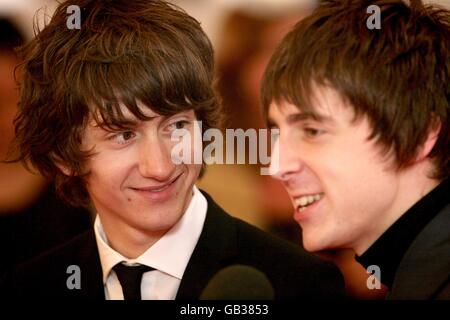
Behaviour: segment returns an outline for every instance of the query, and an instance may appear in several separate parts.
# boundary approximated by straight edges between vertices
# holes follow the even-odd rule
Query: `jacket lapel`
[[[227,214],[212,200],[210,196],[203,192],[208,202],[208,208],[204,225],[201,235],[187,266],[180,284],[176,299],[179,300],[187,300],[198,299],[211,277],[218,271],[229,264],[238,253],[237,238],[237,231],[236,226],[232,218]]]
[[[447,205],[424,229],[415,240],[406,253],[398,269],[391,292],[388,296],[388,299],[432,299],[439,289],[450,276],[450,205]]]

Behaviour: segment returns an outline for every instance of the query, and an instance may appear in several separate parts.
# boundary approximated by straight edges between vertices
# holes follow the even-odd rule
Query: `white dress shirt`
[[[119,281],[115,272],[112,268],[118,263],[123,262],[126,264],[141,264],[154,268],[155,270],[144,273],[142,278],[141,287],[141,294],[142,300],[171,300],[175,299],[184,272],[202,231],[207,211],[207,200],[201,193],[195,185],[193,191],[193,196],[187,210],[177,223],[161,238],[141,255],[137,258],[131,260],[126,258],[110,247],[99,217],[97,214],[94,226],[95,235],[102,268],[105,297],[108,300],[124,300],[122,289]]]

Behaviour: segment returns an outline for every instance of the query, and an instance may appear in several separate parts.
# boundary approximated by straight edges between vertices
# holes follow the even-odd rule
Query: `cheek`
[[[370,201],[373,192],[379,189],[380,177],[381,169],[368,165],[370,162],[348,150],[344,152],[336,153],[334,157],[324,157],[320,160],[316,159],[313,166],[310,167],[319,181],[321,189],[325,193],[332,211],[334,209],[338,215],[344,215],[346,212],[364,209],[365,206],[370,205]]]
[[[349,168],[334,175],[327,187],[336,218],[340,223],[360,226],[364,225],[369,226],[375,223],[383,212],[389,209],[395,197],[396,181],[391,174],[387,174],[378,166],[367,168],[364,166],[355,164],[354,166]]]
[[[89,170],[90,173],[87,179],[87,185],[88,189],[95,191],[96,194],[103,193],[103,194],[110,193],[110,194],[120,190],[126,180],[128,170],[118,158],[114,161],[99,158],[91,162]]]
[[[321,172],[326,176],[329,181],[340,184],[344,191],[350,191],[360,185],[367,185],[367,180],[371,181],[384,174],[384,166],[378,154],[371,145],[361,141],[357,140],[355,141],[342,141],[338,144],[329,147],[328,154],[321,156],[322,161],[316,160],[320,167]]]
[[[114,189],[113,189],[115,185],[111,179],[106,176],[96,172],[91,172],[87,180],[87,187],[88,191],[91,195],[91,197],[96,198],[107,198],[114,193]],[[109,177],[112,178],[114,177]]]
[[[187,171],[189,181],[187,182],[194,184],[198,178],[202,168],[202,165],[196,164],[191,164],[186,166],[188,173]]]

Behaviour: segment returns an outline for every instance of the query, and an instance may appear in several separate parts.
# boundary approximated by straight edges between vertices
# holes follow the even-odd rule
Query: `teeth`
[[[294,199],[296,207],[300,207],[300,212],[302,212],[305,208],[307,206],[311,204],[316,201],[320,200],[322,198],[323,194],[321,192],[320,194],[308,195],[307,195]]]

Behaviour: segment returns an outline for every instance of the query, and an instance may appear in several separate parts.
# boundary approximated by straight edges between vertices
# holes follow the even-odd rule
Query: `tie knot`
[[[141,289],[140,291],[141,284],[142,274],[155,269],[144,265],[137,265],[129,266],[119,263],[113,267],[113,271],[114,270],[122,287],[123,294],[124,296],[124,300],[141,300]]]

